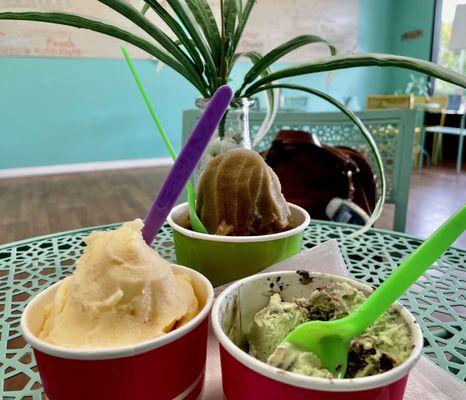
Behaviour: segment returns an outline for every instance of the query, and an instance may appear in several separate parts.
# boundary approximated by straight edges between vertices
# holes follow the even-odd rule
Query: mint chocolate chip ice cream
[[[366,298],[363,292],[344,282],[334,282],[325,287],[314,290],[308,298],[295,299],[291,302],[283,301],[278,293],[272,295],[267,306],[255,314],[253,325],[247,337],[250,354],[260,360],[291,372],[311,376],[331,378],[331,374],[322,366],[320,361],[314,354],[300,350],[288,343],[282,343],[283,339],[297,326],[302,323],[313,320],[330,320],[342,318],[356,309]],[[391,369],[407,359],[412,349],[412,338],[408,326],[395,309],[389,309],[361,335],[353,340],[350,345],[348,357],[348,366],[345,378],[351,378],[375,375]]]
[[[279,343],[283,340],[286,335],[296,327],[301,324],[308,321],[307,310],[295,303],[282,302],[279,294],[274,294],[270,299],[268,306],[256,313],[253,326],[248,336],[249,348],[250,354],[262,361],[266,362],[269,357],[274,351]]]

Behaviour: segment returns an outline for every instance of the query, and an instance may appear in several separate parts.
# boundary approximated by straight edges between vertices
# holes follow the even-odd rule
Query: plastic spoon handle
[[[157,128],[161,137],[164,142],[168,152],[174,162],[177,158],[176,153],[167,135],[159,118],[156,113],[154,108],[144,88],[134,65],[125,47],[122,44],[121,49],[123,54],[139,90]],[[193,230],[203,233],[208,233],[196,213],[195,200],[196,202],[196,195],[194,187],[192,183],[189,180],[186,185],[188,196],[188,200],[190,219]]]
[[[383,282],[355,312],[347,318],[353,322],[351,325],[355,331],[354,336],[359,335],[370,325],[387,309],[415,283],[418,279],[466,229],[466,205],[462,205],[464,206],[452,216],[439,228],[412,254],[392,273],[388,279]]]
[[[159,193],[146,218],[142,233],[144,240],[150,245],[163,224],[166,218],[190,177],[229,105],[233,95],[231,88],[226,85],[219,87],[212,97],[207,107],[204,111],[170,171]]]

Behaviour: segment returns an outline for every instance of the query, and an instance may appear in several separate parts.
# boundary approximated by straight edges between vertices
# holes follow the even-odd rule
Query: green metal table
[[[0,246],[0,399],[43,399],[40,380],[30,347],[23,340],[19,326],[20,317],[24,307],[30,298],[45,288],[73,272],[73,265],[82,252],[84,245],[83,239],[93,230],[103,230],[115,228],[117,224],[65,232],[39,237]],[[425,342],[424,354],[441,367],[457,377],[461,382],[466,382],[466,249],[450,248],[445,254],[411,289],[400,301],[416,316],[424,334]],[[356,229],[350,225],[313,221],[305,233],[304,247],[308,248],[330,239],[338,239],[344,259],[353,277],[372,286],[380,284],[402,260],[423,242],[418,239],[407,235],[385,230],[372,229],[363,236],[349,240],[344,238]],[[166,259],[174,261],[175,257],[170,228],[164,225],[153,247]]]

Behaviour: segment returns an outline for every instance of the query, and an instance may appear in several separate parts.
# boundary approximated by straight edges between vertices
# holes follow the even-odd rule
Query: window
[[[458,24],[466,24],[466,21],[460,21],[458,17],[466,15],[466,0],[443,0],[441,6],[441,19],[439,29],[439,43],[437,63],[445,67],[460,73],[466,74],[466,48],[465,38],[458,40]],[[466,91],[459,87],[439,80],[435,80],[435,95],[443,96],[444,95],[465,95]],[[456,12],[458,11],[457,21],[455,24],[455,28],[453,28]],[[455,37],[452,44],[452,32],[455,31]],[[463,12],[458,12],[459,7],[461,6]]]

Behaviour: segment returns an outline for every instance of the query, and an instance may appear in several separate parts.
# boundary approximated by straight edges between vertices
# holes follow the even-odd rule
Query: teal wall
[[[19,58],[0,58],[0,169],[96,161],[103,161],[167,156],[163,145],[157,134],[124,61],[120,60]],[[433,4],[433,0],[360,0],[359,52],[393,52],[428,58],[430,50],[430,38]],[[167,66],[156,73],[156,64],[151,61],[137,61],[136,66],[146,86],[163,123],[175,147],[180,148],[182,110],[192,106],[197,92]],[[353,107],[364,107],[366,95],[374,93],[391,93],[405,84],[407,74],[388,69],[370,68],[358,69],[333,72],[330,83],[326,85],[326,74],[316,74],[311,76],[296,78],[291,81],[326,91],[341,100],[348,96],[354,97]],[[399,38],[405,30],[424,29],[424,37],[410,42],[401,42]],[[311,99],[309,111],[331,110],[328,105],[317,99]],[[233,71],[236,81],[248,68],[248,64],[241,64]]]
[[[405,1],[397,1],[398,5],[398,12],[396,22],[392,27],[392,40],[390,50],[391,53],[408,56],[429,60],[431,51],[435,4],[434,0],[409,0]],[[407,82],[410,80],[410,76],[413,72],[400,69],[393,69],[391,72],[391,84],[394,89],[404,90]],[[417,30],[415,29],[422,29],[424,34],[420,37],[412,40],[401,40],[401,36],[404,32]],[[421,74],[414,73],[415,77]]]
[[[162,141],[155,132],[153,124],[126,65],[123,60],[0,58],[0,168],[8,168],[97,161],[117,160],[166,156]],[[177,148],[180,143],[180,120],[181,110],[191,107],[196,91],[191,88],[170,69],[165,68],[157,75],[155,62],[136,60],[136,67],[140,72],[162,121]]]

